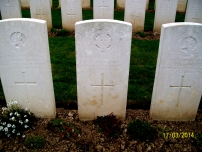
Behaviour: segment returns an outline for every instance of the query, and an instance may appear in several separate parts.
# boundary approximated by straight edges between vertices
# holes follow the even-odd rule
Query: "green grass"
[[[133,39],[132,42],[131,51],[130,72],[129,77],[128,100],[128,105],[143,105],[148,107],[150,105],[153,86],[156,64],[157,56],[158,52],[159,40],[141,40]],[[65,37],[59,37],[49,38],[49,44],[51,59],[52,70],[54,87],[55,97],[58,104],[63,102],[68,103],[72,103],[77,100],[76,81],[76,72],[75,49],[75,38],[72,36]],[[53,0],[54,9],[51,10],[53,24],[53,28],[62,28],[61,9],[57,7],[58,5],[58,0]],[[153,31],[154,14],[153,10],[146,13],[145,20],[145,31]],[[83,10],[83,20],[93,19],[93,12],[92,8],[87,10]],[[124,20],[124,10],[116,10],[114,13],[114,19],[119,20]],[[22,14],[23,18],[30,18],[30,11],[22,9]],[[182,22],[185,15],[177,13],[176,18],[176,22]],[[2,88],[0,88],[0,101],[5,100],[4,97]],[[154,2],[149,3],[149,10],[152,10],[154,7]],[[91,0],[91,6],[93,4]]]
[[[65,99],[72,100],[70,101],[76,100],[76,70],[75,51],[75,41],[74,37],[57,37],[55,38],[49,38],[49,43],[51,59],[52,67],[53,79],[54,85],[55,97],[58,102],[63,102],[68,100]]]

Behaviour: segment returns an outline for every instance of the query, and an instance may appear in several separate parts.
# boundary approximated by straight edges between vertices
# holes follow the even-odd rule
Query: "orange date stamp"
[[[194,138],[195,136],[194,137],[194,132],[165,132],[167,133],[163,133],[163,137],[166,139],[171,138],[183,138],[181,139],[188,138]]]

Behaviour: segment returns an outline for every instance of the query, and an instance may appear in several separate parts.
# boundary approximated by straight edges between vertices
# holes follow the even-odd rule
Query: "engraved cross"
[[[182,77],[180,86],[172,86],[170,85],[171,88],[179,88],[178,96],[178,100],[176,105],[178,108],[180,98],[181,90],[184,88],[191,88],[191,84],[190,86],[183,86],[183,84],[184,76],[180,76]]]
[[[103,5],[98,7],[101,8],[103,13],[104,16],[104,9],[107,8],[108,8],[108,6],[104,6],[104,2],[103,0]]]
[[[5,7],[9,9],[10,15],[11,17],[11,9],[15,6],[11,6],[9,0],[8,1]]]
[[[72,9],[71,8],[71,13],[68,13],[67,16],[71,16],[71,22],[72,20],[72,16],[76,16],[77,15],[72,13]]]
[[[39,12],[35,15],[40,16],[40,20],[42,18],[42,14],[44,17],[45,15],[46,14],[42,13],[41,9],[39,9]]]
[[[23,77],[23,81],[19,82],[15,82],[15,85],[24,85],[25,87],[27,97],[28,103],[30,103],[28,97],[27,89],[27,85],[36,85],[36,82],[35,81],[31,82],[27,82],[25,78],[25,72],[22,72]]]
[[[104,73],[101,73],[101,84],[97,85],[95,85],[91,84],[92,87],[101,87],[101,105],[103,105],[103,93],[104,87],[112,87],[115,85],[113,84],[107,84],[109,85],[105,84],[104,83]]]

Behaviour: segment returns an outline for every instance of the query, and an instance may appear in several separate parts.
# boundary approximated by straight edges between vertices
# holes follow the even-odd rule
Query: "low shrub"
[[[135,140],[138,139],[141,141],[152,141],[157,135],[157,129],[151,126],[150,125],[148,122],[144,122],[140,120],[136,119],[138,120],[133,120],[132,122],[128,124],[127,129],[127,133],[129,134],[130,138],[135,139]]]
[[[64,121],[60,119],[55,119],[51,120],[48,124],[48,129],[53,132],[57,134],[59,134],[57,135],[61,138],[66,138],[68,139],[73,136],[74,137],[78,137],[78,134],[82,133],[81,132],[81,130],[77,128],[71,123],[67,123]]]
[[[120,133],[121,135],[121,127],[120,127],[122,122],[121,121],[120,119],[117,119],[115,115],[114,116],[112,112],[111,114],[104,116],[98,116],[96,120],[95,121],[94,120],[95,124],[99,125],[99,129],[101,132],[105,132],[103,133],[108,137],[112,138],[116,138],[119,137]]]
[[[35,136],[30,136],[26,139],[24,143],[25,147],[26,147],[30,149],[40,149],[44,147],[46,142],[45,138],[41,136],[37,136],[33,135]]]

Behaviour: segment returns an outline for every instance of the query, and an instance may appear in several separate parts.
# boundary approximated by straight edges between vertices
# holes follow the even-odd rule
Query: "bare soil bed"
[[[76,127],[81,129],[81,133],[76,136],[72,137],[68,139],[59,137],[58,134],[51,132],[48,128],[48,124],[51,119],[39,119],[35,125],[35,129],[30,129],[25,132],[26,136],[25,138],[12,137],[8,138],[0,138],[0,145],[1,151],[10,152],[16,152],[14,151],[23,152],[40,152],[89,152],[131,152],[135,151],[140,152],[171,152],[169,151],[176,152],[189,151],[193,152],[202,151],[202,145],[196,145],[196,139],[187,137],[173,138],[164,138],[163,133],[171,133],[175,132],[182,133],[193,133],[195,135],[202,131],[202,110],[198,110],[198,112],[195,121],[191,122],[179,122],[157,121],[152,121],[149,116],[149,110],[134,110],[128,109],[126,115],[126,119],[122,123],[121,127],[123,131],[119,138],[115,139],[111,139],[107,138],[104,134],[98,131],[98,126],[93,123],[93,121],[83,122],[79,121],[77,110],[70,110],[62,108],[57,108],[57,117],[67,122],[72,122]],[[131,140],[127,133],[127,127],[128,123],[135,119],[138,119],[149,122],[150,124],[158,129],[158,135],[153,142],[141,142],[138,140]],[[27,137],[32,135],[39,135],[45,137],[46,143],[43,149],[37,149],[31,150],[27,148],[23,144]]]

